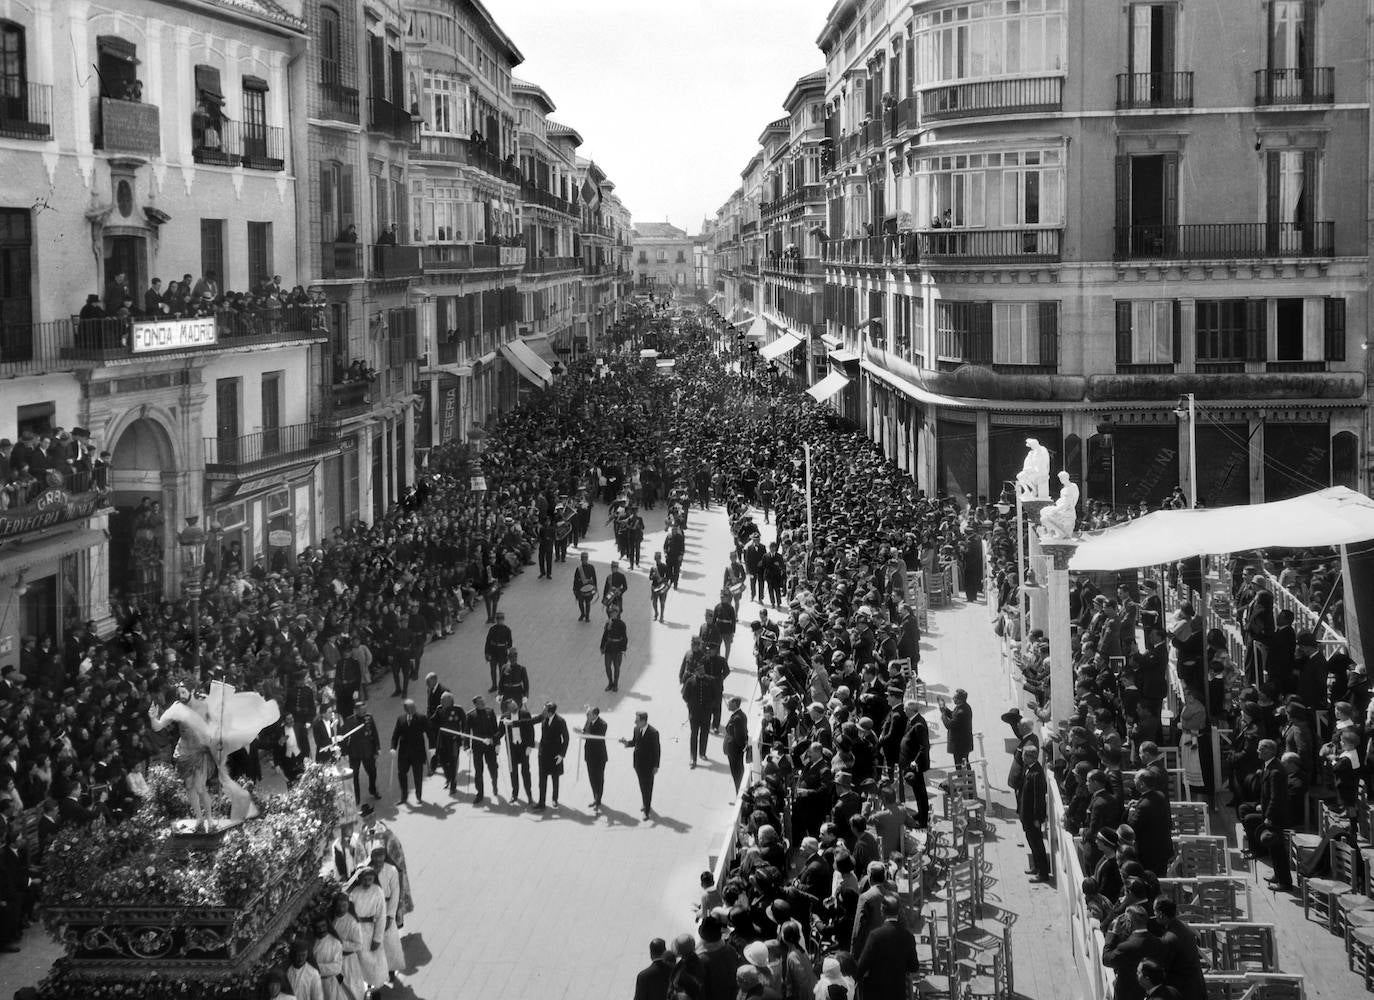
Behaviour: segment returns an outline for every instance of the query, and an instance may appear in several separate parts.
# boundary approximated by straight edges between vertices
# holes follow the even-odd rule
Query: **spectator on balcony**
[[[106,313],[114,313],[123,305],[126,299],[131,301],[133,294],[129,284],[127,274],[122,270],[117,272],[105,288],[104,301]]]
[[[153,277],[149,288],[145,293],[143,314],[150,318],[162,318],[168,315],[170,311],[163,292],[161,278]]]
[[[393,223],[384,229],[378,239],[378,245],[387,246],[393,246],[397,244],[397,225]]]
[[[211,300],[219,299],[221,293],[221,289],[216,271],[209,268],[193,288],[191,295],[192,299],[197,300],[207,297]]]
[[[336,242],[341,243],[351,243],[356,244],[358,240],[357,228],[355,224],[350,223],[338,235]]]

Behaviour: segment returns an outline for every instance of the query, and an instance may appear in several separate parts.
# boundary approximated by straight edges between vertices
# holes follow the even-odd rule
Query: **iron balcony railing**
[[[577,269],[581,266],[581,259],[577,257],[541,256],[537,258],[528,258],[523,266],[526,273],[540,274]]]
[[[370,277],[382,279],[394,279],[420,276],[423,272],[421,257],[421,247],[414,245],[377,244],[369,247],[371,266]]]
[[[51,85],[28,82],[0,77],[0,136],[20,139],[45,140],[51,137],[53,90]]]
[[[961,83],[931,88],[922,92],[922,116],[925,121],[1017,113],[1040,113],[1058,111],[1062,108],[1063,77],[1050,76]]]
[[[559,196],[530,184],[523,184],[521,192],[522,200],[527,204],[537,205],[566,214],[574,214],[576,210],[571,202]]]
[[[1164,109],[1193,107],[1193,73],[1189,71],[1169,72],[1117,73],[1116,81],[1117,85],[1116,103],[1117,109]]]
[[[148,349],[154,356],[158,350],[213,350],[218,348],[252,346],[304,339],[325,337],[324,313],[321,307],[306,305],[253,310],[219,309],[206,318],[214,319],[215,339],[211,342]],[[150,336],[163,328],[164,321],[149,321],[112,317],[84,320],[73,316],[69,322],[70,342],[62,342],[59,349],[63,359],[99,362],[128,358],[145,352],[135,350],[141,335]]]
[[[918,243],[913,233],[894,233],[883,236],[833,239],[822,242],[822,261],[826,263],[853,265],[888,266],[915,264],[920,260]]]
[[[371,131],[384,133],[395,139],[408,142],[412,140],[412,117],[407,109],[383,98],[368,97],[369,115],[369,127]]]
[[[39,323],[0,322],[0,378],[61,370],[73,344],[71,319]]]
[[[1307,223],[1210,223],[1175,225],[1140,225],[1115,228],[1116,259],[1253,259],[1299,257],[1334,257],[1334,222],[1328,221]]]
[[[1062,228],[1017,228],[1011,229],[930,230],[920,232],[920,259],[928,263],[954,262],[986,264],[1036,262],[1058,262],[1061,258]]]
[[[320,118],[355,124],[360,123],[359,104],[359,94],[356,88],[344,86],[337,82],[321,82],[318,87],[318,109]]]
[[[208,473],[221,472],[238,472],[280,463],[300,456],[307,455],[337,440],[337,435],[328,424],[317,421],[267,428],[245,435],[203,438],[205,468]]]
[[[1276,106],[1298,104],[1326,104],[1334,102],[1334,67],[1301,67],[1263,69],[1255,71],[1255,101],[1258,106]]]
[[[352,242],[327,242],[321,246],[321,277],[325,279],[356,279],[363,277],[363,248],[360,244]]]
[[[339,420],[368,411],[371,404],[374,382],[362,379],[341,382],[325,386],[321,398],[323,415],[325,419]]]
[[[427,243],[421,249],[422,270],[439,272],[502,267],[522,267],[526,259],[525,247],[506,247],[482,243]]]
[[[241,164],[247,168],[278,171],[285,169],[285,134],[283,128],[230,121],[221,122],[218,127],[212,127],[192,118],[193,156],[196,163],[235,166]]]
[[[765,273],[773,273],[787,275],[802,275],[819,273],[816,261],[798,257],[774,257],[764,261],[762,268]]]

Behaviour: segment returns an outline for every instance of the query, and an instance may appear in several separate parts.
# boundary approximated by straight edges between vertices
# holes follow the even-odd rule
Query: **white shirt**
[[[286,973],[296,1000],[324,1000],[322,983],[319,972],[311,964],[307,963],[299,968],[292,964],[287,967]]]

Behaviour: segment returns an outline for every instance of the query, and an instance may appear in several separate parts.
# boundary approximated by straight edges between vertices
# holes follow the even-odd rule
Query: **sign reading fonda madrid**
[[[217,325],[213,317],[135,323],[132,328],[131,349],[133,353],[143,353],[208,346],[217,343]]]

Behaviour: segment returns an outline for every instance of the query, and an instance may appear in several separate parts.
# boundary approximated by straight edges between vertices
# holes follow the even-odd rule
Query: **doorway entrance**
[[[129,289],[133,292],[135,306],[139,305],[147,280],[146,241],[142,236],[118,235],[106,237],[104,241],[104,280],[107,288],[121,272],[127,276]]]

